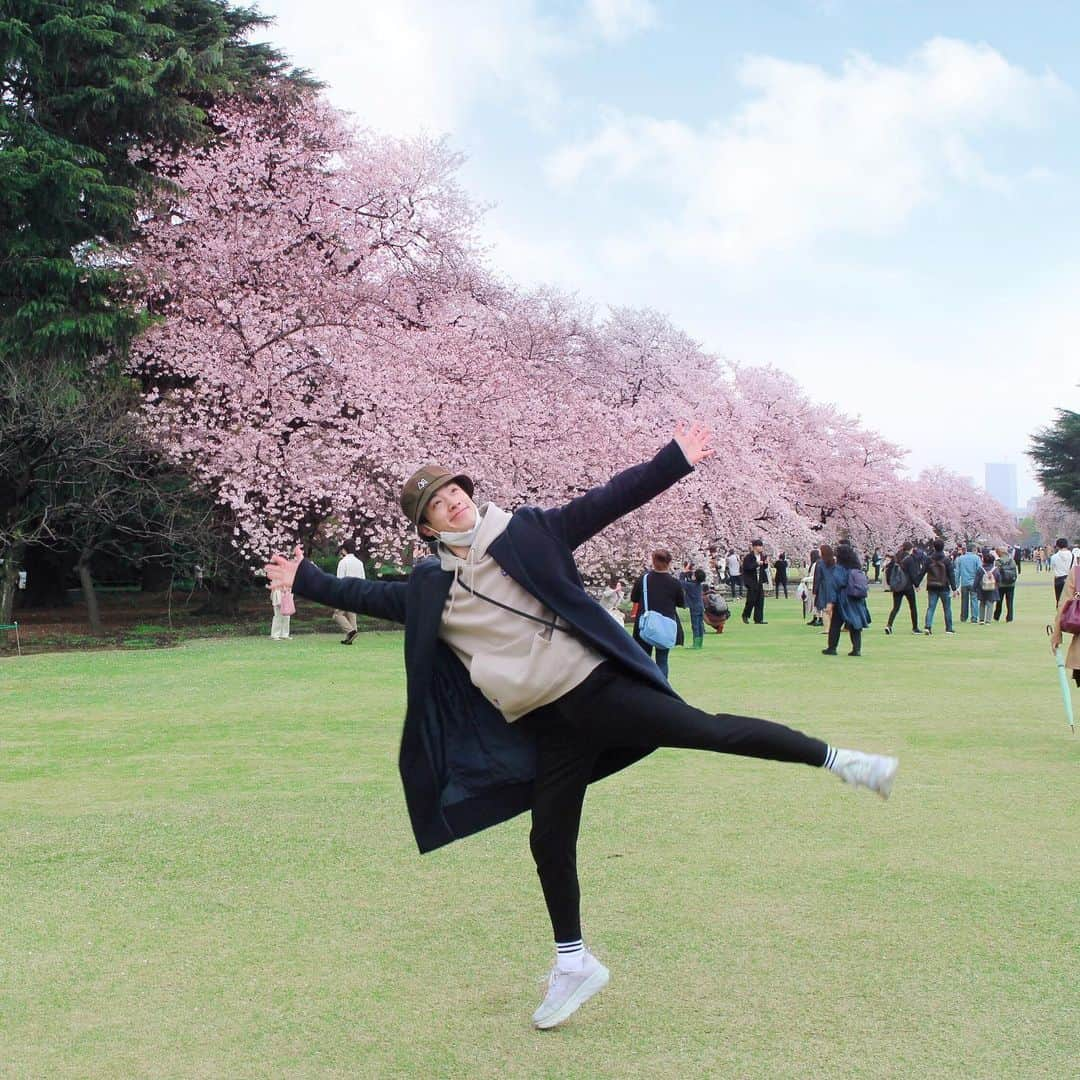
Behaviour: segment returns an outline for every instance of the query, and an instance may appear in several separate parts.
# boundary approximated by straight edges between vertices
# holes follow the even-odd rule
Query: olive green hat
[[[429,462],[414,472],[403,485],[400,497],[400,504],[403,511],[415,527],[419,529],[425,508],[437,490],[450,483],[456,483],[472,498],[474,490],[473,482],[466,474],[454,473],[437,463]]]

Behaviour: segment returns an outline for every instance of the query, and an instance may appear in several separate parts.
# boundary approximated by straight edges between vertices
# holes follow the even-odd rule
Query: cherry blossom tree
[[[1080,512],[1072,510],[1055,495],[1046,493],[1035,498],[1032,510],[1032,516],[1045,544],[1053,545],[1058,538],[1064,537],[1073,545],[1080,543]]]
[[[914,505],[930,523],[935,534],[946,541],[970,542],[977,541],[999,544],[1012,541],[1018,537],[1019,532],[1009,511],[968,478],[939,467],[923,471],[912,486]]]
[[[829,405],[814,404],[793,379],[774,369],[734,367],[708,354],[659,312],[616,308],[600,316],[580,300],[548,289],[524,294],[488,271],[474,243],[477,210],[454,183],[458,159],[442,142],[390,140],[357,130],[315,95],[293,93],[219,108],[213,117],[223,136],[215,143],[160,164],[184,192],[167,205],[148,208],[130,261],[146,282],[146,305],[159,322],[134,349],[131,370],[144,389],[143,422],[170,457],[193,471],[232,524],[234,546],[254,565],[298,539],[356,538],[369,556],[407,564],[421,546],[396,508],[400,483],[422,460],[445,460],[473,475],[480,498],[508,507],[565,501],[656,451],[680,419],[695,418],[712,427],[721,455],[666,493],[605,531],[580,552],[585,569],[636,565],[658,544],[701,558],[709,548],[743,547],[753,535],[794,552],[845,534],[864,545],[939,528],[1004,532],[1005,523],[974,488],[941,471],[909,484],[898,477],[903,451]]]

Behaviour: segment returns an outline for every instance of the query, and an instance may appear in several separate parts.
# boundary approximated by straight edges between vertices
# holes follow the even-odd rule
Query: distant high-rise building
[[[987,492],[1011,511],[1016,510],[1018,504],[1017,471],[1015,464],[999,463],[986,463],[985,468],[985,487]]]

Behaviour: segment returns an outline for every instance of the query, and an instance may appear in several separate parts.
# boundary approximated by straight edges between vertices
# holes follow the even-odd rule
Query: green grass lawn
[[[672,654],[672,683],[694,704],[782,720],[840,745],[899,753],[901,772],[888,804],[812,769],[680,751],[662,751],[590,791],[580,852],[587,940],[612,970],[612,984],[561,1030],[536,1034],[529,1025],[552,954],[549,928],[528,850],[526,817],[421,858],[413,846],[395,766],[404,695],[400,634],[367,634],[346,650],[333,635],[200,641],[169,650],[45,655],[0,660],[0,1069],[3,1077],[1047,1077],[1075,1076],[1080,1046],[1077,913],[1080,738],[1069,734],[1043,627],[1053,606],[1046,577],[1018,589],[1018,622],[970,629],[930,639],[882,634],[885,597],[875,593],[862,659],[821,657],[824,638],[801,623],[797,600],[768,604],[769,625],[708,634],[703,651]]]

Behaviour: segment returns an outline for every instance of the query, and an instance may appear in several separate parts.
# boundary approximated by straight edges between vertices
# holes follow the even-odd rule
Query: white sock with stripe
[[[556,942],[556,966],[559,971],[570,972],[580,971],[584,961],[584,946],[582,938],[567,942]]]
[[[826,758],[822,766],[822,767],[835,772],[834,766],[836,761],[837,749],[828,744]]]

